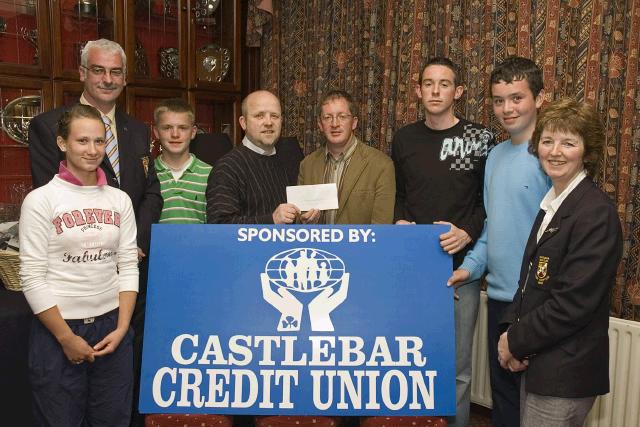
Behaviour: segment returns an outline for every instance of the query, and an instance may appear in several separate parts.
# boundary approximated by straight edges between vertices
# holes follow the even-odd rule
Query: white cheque
[[[287,194],[287,202],[296,205],[302,211],[307,211],[311,209],[327,210],[332,209],[338,209],[338,202],[337,187],[335,183],[329,184],[306,185],[292,186],[287,186],[286,190]]]

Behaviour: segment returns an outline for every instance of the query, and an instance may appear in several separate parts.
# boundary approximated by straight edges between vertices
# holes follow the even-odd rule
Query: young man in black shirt
[[[462,96],[464,89],[460,81],[459,68],[447,58],[434,58],[426,62],[415,90],[425,109],[425,118],[402,128],[393,136],[392,157],[395,165],[397,192],[394,218],[397,224],[447,224],[451,229],[440,236],[441,247],[453,257],[453,269],[457,268],[482,231],[485,215],[482,195],[484,167],[488,151],[494,144],[494,135],[481,125],[473,123],[455,115],[454,102]],[[456,355],[456,415],[449,420],[449,426],[467,426],[469,417],[472,343],[479,302],[480,283],[476,281],[459,288],[455,305]]]

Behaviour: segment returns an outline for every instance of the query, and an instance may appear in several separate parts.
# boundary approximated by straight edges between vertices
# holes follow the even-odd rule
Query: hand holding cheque
[[[320,216],[320,211],[324,210],[335,209],[339,208],[338,199],[337,188],[335,184],[318,184],[316,185],[310,185],[288,186],[286,190],[287,194],[287,202],[296,206],[303,212],[300,216],[301,222],[305,224],[312,224],[317,222]]]

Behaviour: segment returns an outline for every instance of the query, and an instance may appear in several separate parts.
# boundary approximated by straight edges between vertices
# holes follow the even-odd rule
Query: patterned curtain
[[[318,102],[323,93],[332,88],[344,89],[352,93],[360,105],[359,132],[363,140],[387,153],[394,130],[421,117],[421,105],[413,92],[421,66],[427,57],[445,55],[463,67],[466,93],[457,106],[459,114],[499,130],[487,97],[488,78],[494,65],[512,53],[532,58],[543,68],[547,101],[568,95],[596,104],[606,125],[607,145],[603,154],[604,166],[597,182],[617,204],[625,235],[625,249],[612,298],[611,315],[640,321],[640,184],[638,174],[638,152],[640,148],[640,62],[640,0],[307,0],[274,0],[267,20],[261,9],[262,87],[274,91],[281,98],[285,115],[284,135],[296,136],[308,154],[320,145],[322,140],[317,128]]]

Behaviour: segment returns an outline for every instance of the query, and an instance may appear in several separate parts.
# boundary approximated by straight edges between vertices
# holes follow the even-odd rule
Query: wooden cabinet
[[[44,77],[49,76],[51,71],[50,36],[48,17],[48,5],[46,0],[14,0],[14,1],[0,1],[0,74],[19,76],[37,76]]]
[[[168,97],[182,97],[189,100],[195,108],[199,131],[213,133],[226,132],[236,144],[242,139],[238,122],[241,98],[250,88],[243,88],[242,60],[247,56],[241,54],[242,26],[242,10],[246,14],[247,0],[13,0],[0,3],[0,110],[3,127],[0,133],[0,203],[20,203],[25,189],[31,185],[27,140],[17,141],[15,135],[25,134],[31,116],[39,112],[76,102],[84,88],[79,81],[80,52],[86,41],[101,38],[112,39],[122,45],[127,55],[127,86],[119,101],[119,106],[151,127],[153,110],[157,102]]]
[[[190,91],[189,103],[194,106],[196,113],[196,124],[200,132],[213,133],[224,133],[228,135],[232,141],[238,141],[238,137],[241,133],[239,122],[241,100],[239,95],[231,93],[219,93],[203,91]]]
[[[127,55],[133,65],[129,72],[129,83],[137,85],[168,87],[187,87],[187,21],[188,9],[185,1],[171,0],[158,1],[148,0],[128,0],[126,33],[127,45]]]
[[[52,93],[50,81],[31,78],[3,77],[0,82],[0,101],[2,132],[0,132],[0,208],[7,204],[14,206],[19,205],[30,189],[31,185],[30,165],[28,149],[26,144],[28,128],[30,117],[44,109],[50,109],[52,105]],[[0,218],[0,221],[13,220],[18,218]],[[17,216],[17,209],[9,209]]]
[[[191,86],[199,89],[235,92],[240,91],[240,31],[227,31],[226,22],[240,22],[240,1],[190,0],[191,12],[189,16],[189,52],[193,54],[189,59],[189,81]],[[218,5],[214,10],[210,6],[214,4]]]
[[[117,0],[59,0],[50,2],[51,14],[51,29],[52,37],[51,50],[53,54],[53,77],[78,81],[79,75],[78,69],[80,64],[80,52],[88,40],[104,38],[120,42],[118,35],[118,25],[121,21],[117,18],[122,14],[122,2]]]

